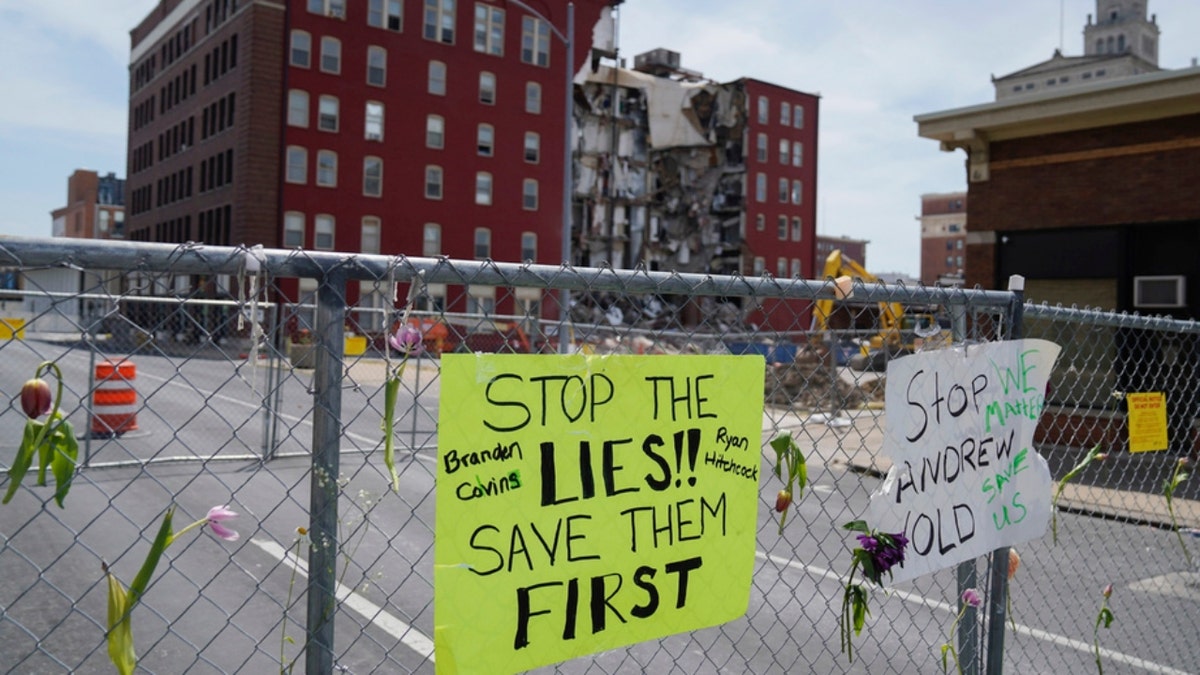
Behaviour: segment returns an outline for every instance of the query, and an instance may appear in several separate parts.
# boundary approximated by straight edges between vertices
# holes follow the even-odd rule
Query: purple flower
[[[864,569],[864,572],[872,582],[879,583],[883,574],[888,573],[892,567],[904,561],[904,550],[908,543],[906,536],[901,532],[893,534],[859,534],[857,537],[863,549],[871,559],[873,569]]]
[[[982,606],[982,599],[978,591],[974,588],[967,588],[963,593],[961,598],[963,603],[966,605],[977,608]]]
[[[388,343],[393,349],[404,354],[409,354],[416,353],[420,349],[422,341],[422,335],[419,330],[411,326],[406,325],[398,329],[396,333],[389,337]]]
[[[215,506],[208,511],[206,519],[214,534],[227,541],[237,541],[239,537],[239,533],[220,524],[224,521],[231,520],[239,515],[235,512],[228,509],[227,506]]]

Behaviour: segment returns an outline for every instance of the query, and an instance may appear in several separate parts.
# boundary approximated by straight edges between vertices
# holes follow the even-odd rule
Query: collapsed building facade
[[[698,273],[760,275],[766,272],[780,278],[811,276],[816,270],[815,225],[817,96],[747,78],[720,84],[679,66],[679,54],[662,48],[636,56],[633,70],[619,62],[604,66],[596,59],[577,76],[573,246],[578,264]]]

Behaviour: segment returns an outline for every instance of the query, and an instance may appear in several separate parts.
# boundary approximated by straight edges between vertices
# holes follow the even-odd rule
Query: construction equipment
[[[866,339],[858,341],[859,353],[848,360],[848,365],[855,370],[881,371],[885,369],[887,360],[904,354],[913,353],[923,342],[932,338],[944,339],[949,335],[939,324],[933,312],[909,308],[899,303],[880,301],[878,305],[878,317],[868,329],[878,331]],[[835,299],[822,299],[815,302],[813,317],[813,330],[822,332],[827,338],[834,319],[835,302],[848,300],[852,296],[855,280],[864,283],[879,283],[880,279],[866,270],[860,263],[842,254],[841,249],[835,249],[827,256],[824,271],[824,278],[834,284]],[[850,324],[842,328],[858,328],[852,315]]]

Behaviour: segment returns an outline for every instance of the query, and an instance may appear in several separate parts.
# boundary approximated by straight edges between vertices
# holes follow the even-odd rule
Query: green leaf
[[[38,437],[41,424],[31,420],[27,422],[24,430],[22,443],[18,449],[8,472],[9,482],[6,493],[1,503],[6,504],[12,499],[31,465],[35,448],[34,444]]]
[[[48,434],[44,429],[39,436],[40,442],[37,447],[38,461],[38,466],[37,479],[34,485],[41,486],[46,486],[46,471],[51,462],[52,444],[50,437],[52,433]],[[54,417],[47,421],[46,426],[54,423]]]
[[[403,364],[394,376],[389,378],[385,385],[384,417],[381,424],[384,437],[384,462],[388,471],[393,491],[399,493],[399,480],[395,465],[394,428],[394,416],[401,380],[400,376],[403,371]]]
[[[155,569],[165,550],[172,540],[172,520],[175,507],[171,505],[165,513],[161,525],[142,566],[129,589],[129,605],[131,609],[144,593],[151,579]]]
[[[109,656],[120,675],[130,675],[135,671],[137,659],[134,650],[131,622],[129,611],[131,607],[127,592],[116,577],[109,572],[105,566],[108,590],[108,630],[107,639]]]
[[[855,520],[842,525],[843,529],[851,531],[855,531],[867,534],[869,534],[869,528],[864,520]]]
[[[852,623],[855,634],[860,634],[865,624],[865,619],[869,612],[867,601],[867,594],[866,589],[861,586],[855,586],[851,594],[852,598],[851,603],[853,610],[853,619]]]
[[[774,467],[774,475],[778,478],[782,479],[782,466],[784,458],[789,454],[789,449],[794,446],[790,431],[776,437],[770,441],[770,445],[775,451],[777,457]]]
[[[1101,609],[1100,618],[1104,628],[1109,629],[1116,618],[1109,608],[1105,607]]]
[[[63,504],[74,476],[78,455],[79,448],[72,427],[68,421],[64,420],[56,427],[48,442],[53,449],[51,464],[56,486],[55,499],[61,509]]]
[[[947,656],[950,649],[950,644],[943,644],[941,647],[941,660],[943,672],[946,672],[948,669],[948,663]]]

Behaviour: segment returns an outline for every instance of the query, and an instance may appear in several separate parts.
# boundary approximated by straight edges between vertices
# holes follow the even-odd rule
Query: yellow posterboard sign
[[[1127,421],[1130,452],[1132,453],[1168,450],[1168,431],[1165,394],[1161,392],[1126,393],[1127,411]]]
[[[629,644],[720,624],[745,615],[755,555],[765,360],[756,356],[644,356],[448,354],[442,356],[435,527],[435,650],[437,673],[514,673]]]

